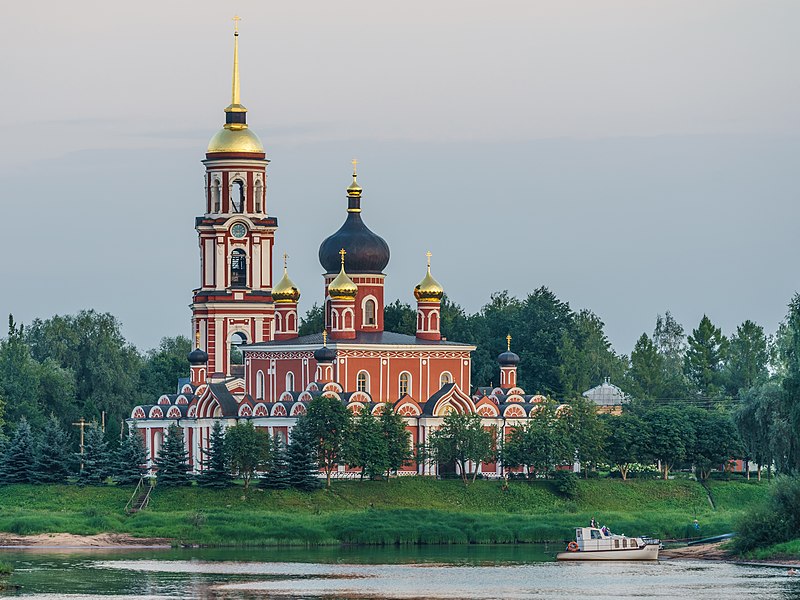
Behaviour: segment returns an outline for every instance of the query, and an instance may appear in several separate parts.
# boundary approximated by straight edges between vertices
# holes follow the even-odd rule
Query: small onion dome
[[[344,300],[353,299],[356,297],[358,290],[357,286],[347,274],[344,268],[344,254],[342,254],[341,265],[340,271],[336,278],[329,284],[328,291],[331,298],[335,300]]]
[[[315,350],[313,354],[314,358],[317,363],[331,363],[335,360],[336,356],[336,351],[330,348],[325,345]]]
[[[433,300],[441,300],[444,294],[443,288],[435,279],[431,274],[430,263],[431,252],[427,253],[428,262],[426,275],[423,279],[414,289],[414,296],[418,301]]]
[[[500,354],[497,359],[498,363],[502,366],[513,366],[517,365],[520,361],[520,357],[515,353],[509,350]]]
[[[191,365],[202,365],[207,363],[209,357],[207,353],[199,348],[195,348],[193,351],[188,354],[188,360]]]
[[[273,298],[276,303],[296,303],[300,297],[300,291],[288,275],[286,264],[284,264],[284,273],[282,278],[274,288],[273,287],[272,294]]]

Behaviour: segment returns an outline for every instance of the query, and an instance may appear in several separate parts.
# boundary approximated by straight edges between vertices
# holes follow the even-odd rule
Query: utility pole
[[[71,424],[74,426],[78,426],[80,429],[80,456],[81,454],[80,470],[83,471],[84,467],[83,457],[84,453],[84,448],[85,428],[88,424],[84,418],[85,417],[81,417],[79,421]]]

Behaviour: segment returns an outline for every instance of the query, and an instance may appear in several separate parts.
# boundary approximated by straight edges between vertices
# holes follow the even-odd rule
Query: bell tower
[[[200,337],[198,347],[208,353],[208,375],[243,375],[243,367],[238,345],[273,340],[272,255],[277,219],[268,215],[266,203],[266,171],[268,163],[263,144],[246,122],[247,109],[240,102],[238,17],[234,17],[234,49],[231,103],[225,110],[225,123],[209,142],[205,160],[205,213],[195,221],[200,253],[200,287],[195,289],[191,306],[193,334]]]

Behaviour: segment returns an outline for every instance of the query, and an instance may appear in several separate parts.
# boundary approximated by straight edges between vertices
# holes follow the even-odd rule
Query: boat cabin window
[[[617,539],[618,540],[614,540],[614,546],[615,548],[619,548],[619,540]]]
[[[591,533],[591,539],[595,540],[596,539],[602,539],[602,535],[600,531],[598,530],[592,530]]]
[[[623,538],[622,542],[623,548],[627,548],[628,542],[629,541],[625,538]]]

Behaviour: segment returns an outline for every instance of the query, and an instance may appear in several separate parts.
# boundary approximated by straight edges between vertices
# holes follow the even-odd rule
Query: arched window
[[[290,371],[286,375],[286,391],[290,392],[294,391],[294,373]]]
[[[264,400],[265,384],[264,375],[263,371],[259,370],[256,377],[256,400]]]
[[[230,350],[230,364],[235,365],[239,365],[243,364],[243,354],[240,347],[247,343],[247,338],[243,332],[236,332],[231,335]]]
[[[411,384],[411,376],[409,372],[404,372],[400,374],[399,381],[399,391],[400,397],[410,394]]]
[[[232,181],[230,198],[232,210],[232,212],[243,213],[245,205],[245,190],[243,182],[239,179]]]
[[[247,258],[245,253],[243,250],[236,248],[231,255],[231,287],[246,287],[247,283]]]
[[[438,312],[432,311],[429,316],[429,330],[433,331],[437,331],[439,329],[438,320]]]
[[[356,384],[357,391],[369,393],[369,374],[365,371],[361,370],[357,375],[357,379]]]
[[[440,387],[447,385],[453,382],[452,376],[448,371],[447,373],[446,371],[441,374],[440,379]]]
[[[220,188],[220,184],[219,180],[215,178],[212,183],[211,191],[212,203],[212,208],[213,212],[218,213],[220,212],[220,205],[221,199]]]
[[[364,325],[373,326],[376,324],[376,302],[372,299],[367,299],[364,305]]]
[[[256,181],[254,189],[255,201],[255,212],[262,212],[262,203],[264,192],[264,188],[262,183],[260,179]]]

